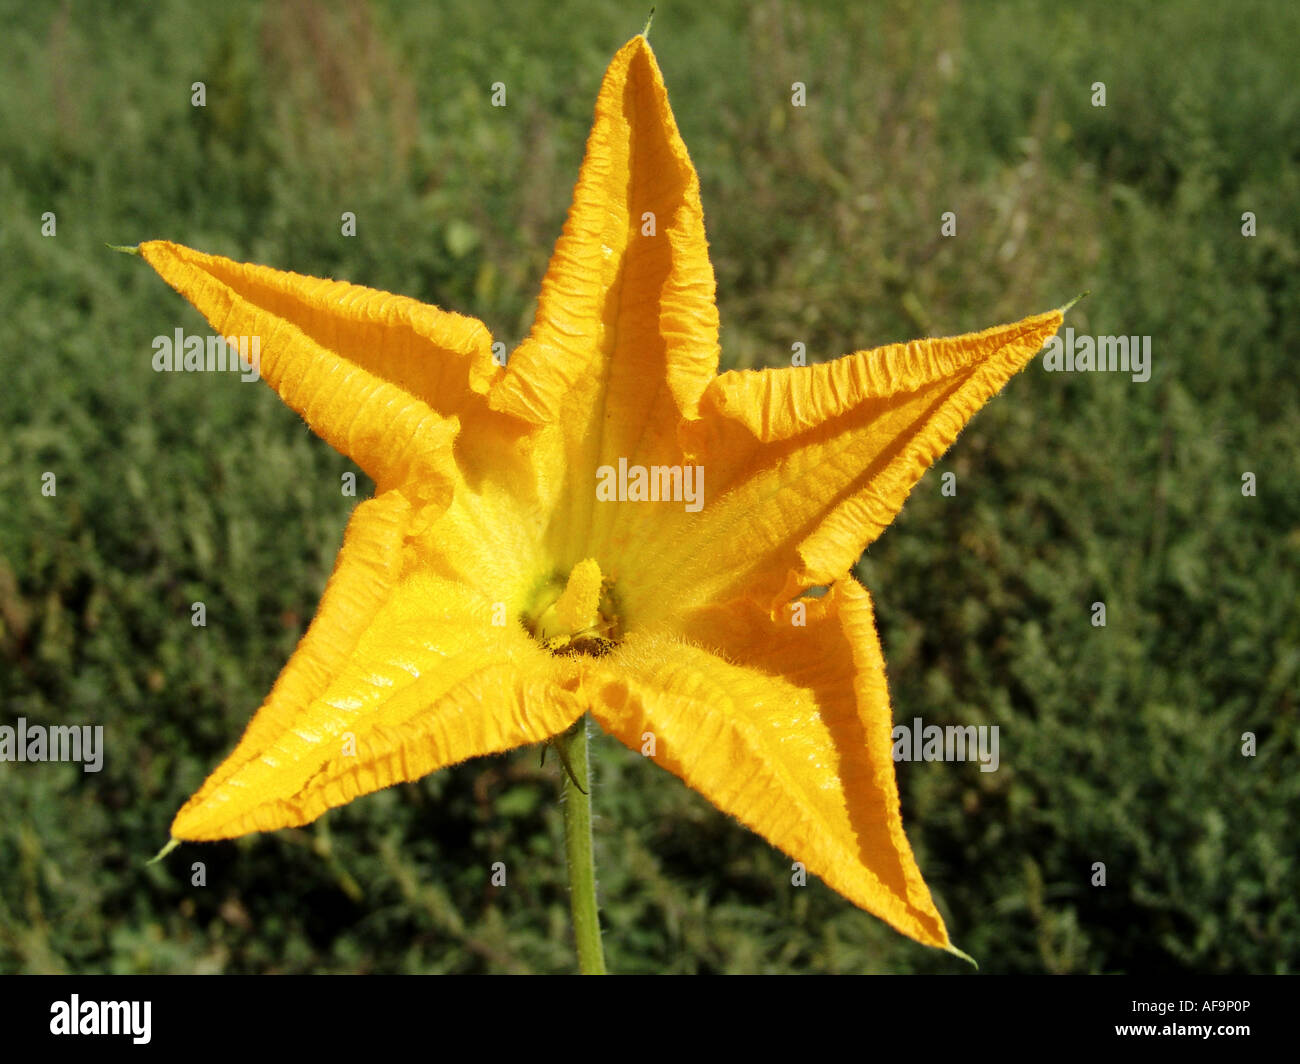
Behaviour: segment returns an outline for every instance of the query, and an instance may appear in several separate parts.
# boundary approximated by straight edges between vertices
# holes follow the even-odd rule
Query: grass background
[[[905,827],[955,940],[990,972],[1279,972],[1300,969],[1296,849],[1300,562],[1300,232],[1300,103],[1291,44],[1300,36],[1300,8],[1288,2],[755,4],[661,2],[651,36],[702,185],[729,367],[780,364],[799,340],[812,358],[1014,320],[1092,290],[1069,318],[1077,332],[1152,336],[1151,381],[1026,371],[978,416],[858,568],[876,600],[897,719],[1000,726],[1002,766],[900,764]],[[230,749],[309,622],[353,504],[337,488],[349,465],[263,387],[149,369],[153,336],[208,327],[143,264],[103,248],[160,236],[237,258],[389,289],[479,316],[510,346],[527,330],[538,283],[565,214],[604,64],[642,22],[616,3],[75,3],[2,2],[0,13],[0,722],[103,723],[108,757],[97,776],[72,765],[0,764],[0,970],[27,972],[566,971],[572,969],[554,758],[539,769],[536,749],[468,763],[352,803],[304,829],[182,850],[146,869],[177,808]],[[619,972],[963,971],[959,961],[906,940],[818,883],[792,890],[788,860],[664,772],[603,736],[595,745],[597,854],[608,961]],[[506,889],[487,884],[494,860],[511,869]],[[339,236],[341,211],[357,212],[357,237]],[[791,82],[807,83],[808,107],[790,107]],[[192,601],[207,603],[208,627],[189,625]],[[940,496],[940,472],[957,473],[957,497]],[[957,238],[938,235],[945,210],[957,212]],[[488,105],[494,81],[507,83],[508,107]],[[189,105],[193,81],[206,82],[207,108]],[[57,213],[57,237],[41,236],[41,212]],[[193,860],[206,862],[207,886],[189,885]],[[1107,603],[1107,627],[1091,627],[1092,602]],[[42,472],[57,473],[58,496],[41,496]],[[1259,235],[1242,237],[1242,212],[1255,212]],[[1244,731],[1257,735],[1257,757],[1240,755]]]

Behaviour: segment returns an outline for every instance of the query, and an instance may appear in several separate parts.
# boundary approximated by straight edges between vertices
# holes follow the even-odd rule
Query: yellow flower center
[[[533,598],[534,608],[526,612],[525,623],[530,633],[550,651],[557,654],[583,654],[598,656],[607,652],[617,643],[621,630],[610,583],[604,579],[595,559],[585,559],[574,567],[562,587],[558,578],[546,582]]]

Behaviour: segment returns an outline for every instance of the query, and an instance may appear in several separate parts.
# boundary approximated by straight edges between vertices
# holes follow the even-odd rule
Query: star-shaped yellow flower
[[[454,763],[558,736],[588,710],[607,731],[687,782],[854,902],[923,944],[951,946],[902,828],[891,750],[891,712],[870,595],[849,573],[864,549],[890,524],[911,488],[979,407],[1034,356],[1063,320],[1058,310],[972,335],[892,345],[819,365],[718,374],[718,321],[697,178],[674,121],[649,43],[639,35],[617,52],[604,78],[571,210],[543,282],[534,328],[501,369],[483,323],[399,296],[219,258],[160,240],[140,245],[140,254],[224,336],[260,336],[262,376],[317,433],[374,477],[376,496],[357,507],[315,620],[235,750],[175,817],[174,838],[203,841],[303,824],[361,795]]]

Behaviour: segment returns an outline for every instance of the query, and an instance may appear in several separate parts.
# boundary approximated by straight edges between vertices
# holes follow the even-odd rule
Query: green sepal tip
[[[171,837],[166,845],[151,859],[145,864],[150,865],[158,863],[160,861],[180,845],[182,840],[174,837]]]
[[[1084,298],[1090,294],[1090,290],[1086,290],[1079,294],[1059,309],[1060,313],[1064,314]]]
[[[972,965],[978,972],[979,968],[978,962],[972,957],[953,945],[950,944],[943,948],[948,952]]]

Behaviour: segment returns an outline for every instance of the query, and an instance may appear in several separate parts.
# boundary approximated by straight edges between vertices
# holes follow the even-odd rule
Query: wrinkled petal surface
[[[918,869],[902,827],[892,758],[891,713],[871,603],[867,591],[847,575],[823,599],[803,600],[804,618],[791,609],[777,621],[748,602],[703,609],[690,616],[681,636],[633,636],[595,672],[600,679],[593,712],[602,726],[636,751],[644,748],[647,732],[655,737],[655,760],[860,906],[921,942],[947,948],[948,936]]]
[[[555,432],[539,432],[534,440],[540,459],[563,469],[566,477],[549,533],[555,552],[571,565],[590,554],[602,555],[619,513],[595,502],[595,470],[623,457],[640,464],[679,463],[678,420],[695,416],[700,395],[716,373],[719,354],[714,274],[708,255],[697,176],[669,108],[662,77],[646,39],[637,36],[615,55],[601,85],[592,129],[566,224],[544,277],[533,331],[510,357],[507,375],[492,392],[492,406]]]
[[[470,758],[545,740],[569,727],[585,710],[573,661],[548,655],[516,625],[496,625],[493,604],[468,587],[404,566],[411,556],[400,548],[407,505],[396,492],[359,505],[314,622],[237,748],[178,814],[172,827],[173,837],[194,840],[221,838],[303,824],[356,797]]]
[[[855,563],[865,549],[893,519],[920,476],[948,448],[973,414],[1031,360],[1062,322],[1059,310],[1013,324],[953,338],[922,340],[855,353],[817,366],[723,373],[710,384],[701,401],[701,418],[685,426],[689,459],[703,468],[706,500],[699,514],[668,506],[628,528],[619,550],[648,561],[626,585],[630,614],[649,623],[700,604],[748,594],[774,609],[809,587],[828,583]]]

